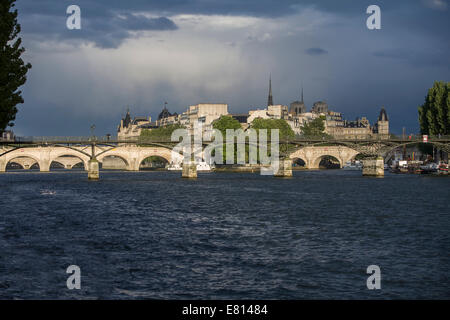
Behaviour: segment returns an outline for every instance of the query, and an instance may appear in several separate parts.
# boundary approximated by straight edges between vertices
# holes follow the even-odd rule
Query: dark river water
[[[17,171],[0,174],[0,299],[296,299],[450,299],[450,179],[427,176],[387,174],[384,178],[363,178],[360,171],[327,170],[295,173],[293,179],[281,179],[257,174],[213,173],[200,174],[196,181],[182,180],[180,172],[101,172],[101,181],[89,183],[86,173],[81,171],[59,171],[47,173]],[[81,290],[69,290],[66,286],[68,265],[78,265],[81,270]],[[381,290],[367,290],[368,265],[378,265],[381,270]]]

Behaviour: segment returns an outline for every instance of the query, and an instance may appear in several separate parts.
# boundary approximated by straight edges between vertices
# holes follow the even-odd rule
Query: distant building
[[[136,117],[132,120],[131,118],[129,110],[128,110],[125,116],[121,121],[118,127],[118,140],[124,141],[125,140],[130,140],[135,139],[140,136],[142,130],[144,126],[149,127],[151,123],[151,117],[147,118],[143,117]]]
[[[314,103],[311,111],[315,113],[321,113],[325,114],[328,113],[328,104],[326,102],[322,101],[319,101]]]
[[[382,139],[386,139],[389,138],[389,123],[386,111],[382,107],[378,120],[372,128],[369,121],[366,117],[359,118],[354,121],[343,120],[341,113],[331,111],[327,113],[325,124],[325,132],[330,135],[336,138],[349,139],[353,139],[357,140],[362,139],[367,139],[375,137]]]
[[[250,127],[252,122],[257,118],[268,119],[283,119],[290,125],[295,134],[301,135],[303,126],[319,117],[325,117],[325,133],[339,139],[364,139],[376,137],[382,139],[389,138],[389,122],[386,110],[382,108],[376,123],[372,126],[367,118],[363,117],[352,121],[343,119],[342,113],[330,110],[328,104],[324,101],[316,101],[309,112],[304,102],[303,87],[301,93],[301,100],[294,101],[288,106],[279,104],[275,106],[273,101],[271,75],[269,81],[269,89],[267,105],[264,109],[249,110],[248,114],[230,114],[234,119],[238,120],[244,130]],[[180,114],[169,112],[166,102],[155,123],[151,122],[151,118],[137,117],[132,120],[129,111],[122,120],[118,129],[119,140],[139,137],[142,129],[151,129],[174,124],[182,125],[192,132],[196,124],[202,124],[203,137],[208,140],[211,136],[214,121],[225,115],[228,115],[228,105],[224,103],[203,103],[189,106],[187,110]]]
[[[389,136],[389,122],[386,110],[382,107],[379,115],[378,120],[375,125],[373,130],[375,134],[379,136],[384,138],[388,138]]]
[[[249,116],[246,121],[250,124],[257,118],[268,119],[283,119],[287,120],[289,115],[288,111],[288,107],[283,105],[271,105],[264,109],[250,110],[249,112]]]
[[[202,103],[196,105],[190,106],[188,110],[182,114],[180,119],[180,123],[193,132],[194,126],[201,123],[202,127],[203,136],[205,140],[209,140],[211,138],[213,126],[212,122],[220,118],[221,116],[228,115],[228,105],[221,103]]]
[[[156,127],[171,125],[175,124],[179,122],[179,117],[177,113],[175,113],[171,114],[168,110],[167,107],[167,103],[165,103],[164,106],[163,110],[160,113],[156,122]]]
[[[15,141],[15,136],[12,130],[6,130],[1,133],[0,140],[5,141]]]

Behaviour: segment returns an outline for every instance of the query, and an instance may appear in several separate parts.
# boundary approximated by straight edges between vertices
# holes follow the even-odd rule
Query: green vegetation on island
[[[271,136],[271,129],[279,129],[279,140],[283,140],[295,137],[295,133],[287,122],[283,119],[269,119],[255,118],[250,127],[259,131],[259,129],[267,129],[268,140]]]
[[[312,138],[330,138],[330,135],[329,135],[324,132],[325,130],[325,117],[323,116],[319,116],[321,117],[316,118],[310,122],[305,124],[302,128],[302,135],[303,137]]]
[[[213,128],[218,130],[221,131],[223,137],[225,140],[226,134],[226,130],[229,129],[238,130],[236,129],[241,129],[241,125],[240,124],[237,120],[230,116],[221,116],[221,117],[213,122]]]
[[[171,124],[173,125],[164,126],[152,129],[144,129],[142,130],[140,135],[139,140],[144,141],[159,141],[157,140],[169,141],[171,140],[171,136],[174,131],[178,129],[185,129],[184,125],[178,124]]]

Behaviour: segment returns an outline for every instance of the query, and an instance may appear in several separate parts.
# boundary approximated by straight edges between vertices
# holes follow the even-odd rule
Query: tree
[[[429,89],[423,105],[418,108],[420,129],[421,134],[436,135],[443,134],[441,135],[446,135],[450,134],[450,98],[449,94],[450,88],[450,82],[436,81],[431,89]]]
[[[172,133],[177,129],[184,129],[185,127],[180,124],[172,124],[174,125],[169,125],[152,129],[143,129],[141,132],[139,139],[144,142],[147,140],[166,140],[170,141]]]
[[[329,137],[329,135],[324,132],[325,128],[325,117],[323,116],[319,116],[321,117],[316,118],[310,122],[306,123],[302,128],[302,130],[303,136],[308,137]]]
[[[229,129],[238,130],[236,129],[241,129],[241,126],[239,122],[231,116],[227,116],[223,115],[212,123],[214,129],[216,129],[220,131],[222,135],[224,144],[222,149],[223,161],[225,164],[226,160],[226,143],[225,145],[226,139],[226,130]],[[235,143],[234,150],[234,160],[237,161],[237,146]],[[215,155],[215,151],[213,151],[212,155]]]
[[[18,35],[22,29],[16,20],[18,15],[17,10],[11,11],[14,7],[15,0],[2,0],[0,3],[0,132],[3,132],[7,126],[13,126],[17,111],[16,105],[23,103],[22,92],[18,88],[25,84],[27,71],[31,68],[31,64],[25,64],[21,57],[25,50],[21,45],[22,41]]]
[[[257,118],[252,121],[251,128],[258,130],[261,129],[267,129],[268,139],[270,139],[271,135],[271,129],[279,129],[279,136],[280,140],[282,140],[295,137],[295,133],[290,126],[285,120],[281,119],[269,119]]]
[[[223,137],[225,140],[226,134],[226,129],[231,129],[235,130],[237,129],[241,129],[241,125],[240,124],[237,120],[230,116],[221,116],[221,117],[213,122],[213,128],[218,130],[221,131]]]
[[[267,137],[269,141],[271,138],[271,129],[279,129],[279,138],[281,141],[290,139],[295,137],[295,133],[287,122],[283,119],[269,119],[257,118],[252,121],[251,128],[255,129],[259,132],[260,129],[267,129]],[[279,153],[286,153],[295,147],[287,143],[281,143],[279,146]],[[270,147],[267,151],[270,156]],[[259,156],[259,150],[258,153]]]

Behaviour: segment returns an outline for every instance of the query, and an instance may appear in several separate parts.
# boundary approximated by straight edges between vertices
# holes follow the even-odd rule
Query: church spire
[[[274,105],[273,104],[272,88],[271,83],[271,76],[270,74],[269,81],[269,91],[268,102],[268,106]]]
[[[301,94],[301,102],[304,103],[303,89],[303,85],[302,83]]]

